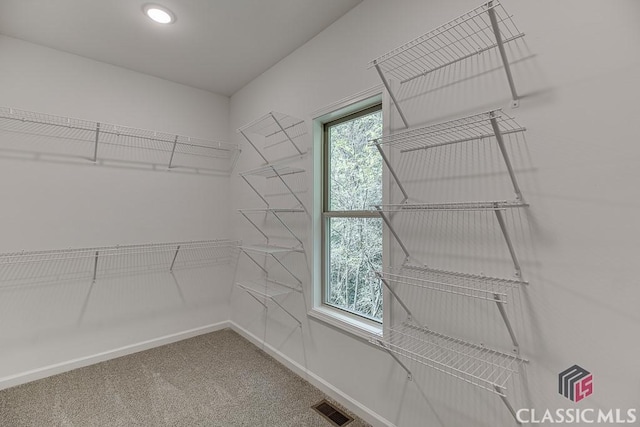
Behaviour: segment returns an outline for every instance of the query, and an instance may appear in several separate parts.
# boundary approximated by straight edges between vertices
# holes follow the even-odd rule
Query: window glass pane
[[[348,210],[371,210],[373,205],[382,204],[382,159],[376,148],[370,144],[371,140],[382,136],[382,111],[378,111],[344,122],[330,126],[328,135],[329,141],[329,210],[337,211]]]
[[[329,239],[329,248],[328,285],[326,291],[326,302],[331,305],[378,321],[382,321],[382,294],[381,285],[372,272],[381,270],[382,264],[382,220],[378,218],[338,218],[334,217],[328,219]]]

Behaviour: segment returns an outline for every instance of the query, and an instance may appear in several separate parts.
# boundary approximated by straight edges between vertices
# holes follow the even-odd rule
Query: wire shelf
[[[295,147],[299,154],[303,153],[296,142],[301,137],[307,132],[304,120],[281,113],[277,112],[269,112],[263,116],[244,126],[237,130],[248,138],[248,134],[262,135],[265,139],[264,147],[268,148],[282,143],[289,142]]]
[[[304,209],[298,208],[252,208],[250,209],[238,209],[239,212],[244,213],[305,213]]]
[[[301,248],[288,247],[284,247],[275,245],[269,245],[267,244],[263,245],[256,244],[252,245],[241,245],[240,248],[241,250],[251,252],[271,255],[281,253],[304,252]]]
[[[481,140],[496,136],[491,120],[496,120],[501,136],[526,131],[526,128],[522,127],[511,117],[497,109],[457,119],[396,133],[373,140],[373,144],[394,148],[403,153],[446,145]]]
[[[198,241],[103,247],[8,253],[0,254],[0,282],[9,284],[34,283],[56,280],[72,280],[94,279],[118,275],[203,267],[229,264],[237,258],[239,242],[231,240],[208,240]]]
[[[502,352],[426,329],[403,321],[402,324],[386,329],[383,338],[372,338],[371,341],[393,354],[406,358],[439,371],[486,390],[504,397],[508,380],[515,374],[519,372],[520,366],[527,361],[517,355]]]
[[[488,12],[492,10],[495,14],[497,25],[499,29],[502,43],[508,43],[524,36],[517,28],[511,17],[498,1],[494,0],[483,4],[468,12],[401,46],[371,61],[370,67],[378,66],[384,75],[391,77],[403,84],[481,53],[499,47],[492,23]]]
[[[182,166],[183,162],[179,161],[180,156],[202,157],[217,160],[214,168],[222,172],[230,173],[234,166],[240,152],[236,144],[215,141],[103,123],[58,116],[4,107],[0,107],[0,129],[12,132],[37,135],[80,142],[87,142],[87,152],[93,155],[93,161],[99,160],[99,146],[121,147],[128,149],[143,150],[166,154],[167,167]],[[183,165],[189,165],[186,160]]]
[[[442,270],[418,266],[405,265],[400,267],[391,267],[386,271],[375,272],[378,277],[391,283],[410,286],[494,302],[507,303],[510,294],[513,289],[528,283],[524,281]]]
[[[381,212],[407,212],[430,211],[489,211],[504,210],[512,208],[521,208],[529,206],[526,202],[514,200],[516,201],[489,201],[467,202],[441,203],[435,204],[423,203],[409,204],[411,203],[399,204],[391,204],[377,205],[376,209]]]
[[[302,173],[306,172],[304,169],[300,168],[293,167],[285,165],[267,165],[259,168],[254,169],[240,173],[241,176],[258,176],[268,178],[272,178],[280,176],[284,176]]]
[[[242,282],[237,282],[236,285],[246,291],[262,298],[271,300],[271,299],[295,292],[293,288],[270,281],[266,281],[261,283],[250,281],[244,281]]]

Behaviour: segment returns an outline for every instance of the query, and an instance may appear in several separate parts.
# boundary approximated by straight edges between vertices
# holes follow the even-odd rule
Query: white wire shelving
[[[527,129],[521,126],[513,118],[498,109],[426,126],[398,132],[373,140],[385,163],[404,196],[403,202],[410,199],[392,164],[383,149],[385,147],[395,150],[401,154],[410,153],[420,150],[424,150],[446,145],[476,141],[480,141],[491,138],[495,138],[505,163],[514,191],[517,200],[522,200],[522,194],[505,145],[504,136],[523,132]]]
[[[305,169],[294,167],[288,165],[269,164],[261,167],[243,172],[240,173],[240,176],[255,193],[265,204],[269,208],[270,204],[266,197],[258,190],[249,177],[257,177],[267,179],[277,178],[281,183],[290,195],[294,198],[297,203],[297,207],[295,209],[299,208],[306,212],[307,212],[306,207],[296,192],[291,187],[285,178],[285,177],[304,173]]]
[[[268,215],[272,215],[287,231],[298,243],[301,247],[304,244],[292,228],[288,226],[286,222],[281,216],[284,215],[294,213],[298,214],[305,212],[304,209],[298,208],[270,208],[265,208],[239,209],[238,212],[269,242],[270,238],[252,218],[251,216],[257,214]]]
[[[403,264],[407,264],[412,257],[409,250],[400,237],[391,220],[389,214],[402,212],[407,213],[447,211],[460,212],[470,212],[493,211],[499,226],[513,262],[516,277],[522,278],[522,274],[521,267],[506,224],[503,213],[506,209],[519,208],[523,208],[529,206],[526,202],[515,200],[517,201],[490,201],[468,202],[442,203],[432,204],[428,203],[414,204],[403,203],[401,204],[387,204],[374,206],[376,210],[401,248],[405,255],[405,259]]]
[[[399,47],[371,61],[369,68],[375,68],[389,93],[406,127],[410,126],[398,102],[389,82],[392,79],[399,82],[400,86],[433,72],[493,49],[498,48],[513,100],[513,106],[517,106],[519,98],[516,90],[504,45],[525,36],[516,26],[512,18],[498,0],[494,0],[485,3],[466,13]]]
[[[515,348],[519,349],[519,344],[504,307],[513,296],[513,291],[528,282],[521,280],[517,280],[435,269],[426,267],[406,264],[400,267],[390,267],[385,271],[377,271],[376,275],[408,314],[409,318],[413,318],[413,314],[407,305],[394,289],[395,286],[408,286],[466,297],[495,303],[502,318]]]
[[[290,294],[296,292],[300,292],[300,290],[283,283],[269,279],[266,279],[262,283],[250,281],[238,282],[235,285],[242,289],[261,305],[262,305],[265,311],[268,311],[268,302],[272,302],[289,316],[296,321],[299,327],[302,325],[299,319],[283,306],[279,299],[285,297]]]
[[[27,251],[0,254],[0,282],[14,284],[29,284],[53,280],[90,280],[94,282],[98,279],[118,275],[163,271],[172,272],[176,270],[228,264],[237,259],[239,242],[234,240],[212,240],[149,244],[54,250],[26,252]]]
[[[85,155],[89,161],[112,160],[108,157],[102,157],[102,147],[119,148],[141,152],[155,152],[154,159],[162,158],[168,169],[179,167],[192,167],[188,158],[203,158],[210,159],[210,169],[221,173],[230,174],[241,152],[236,144],[203,139],[85,120],[28,111],[4,107],[0,107],[0,129],[8,131],[82,143],[86,143]],[[139,155],[130,157],[139,159]]]
[[[243,137],[257,152],[267,165],[270,162],[262,151],[258,146],[259,144],[255,139],[255,134],[264,139],[263,147],[266,149],[285,143],[291,146],[294,151],[294,155],[302,155],[307,152],[303,147],[303,137],[307,132],[305,121],[280,112],[269,112],[263,116],[243,126],[237,130]]]
[[[269,270],[254,257],[258,255],[273,259],[285,271],[295,280],[296,286],[302,286],[302,281],[278,256],[294,253],[304,253],[303,249],[299,247],[286,247],[268,244],[252,244],[248,245],[242,245],[239,247],[240,251],[246,255],[264,274],[267,279],[269,278]]]
[[[404,364],[400,358],[405,358],[452,376],[480,388],[497,394],[503,401],[515,419],[515,411],[507,399],[506,390],[507,383],[512,376],[519,373],[520,366],[528,361],[516,354],[511,354],[492,349],[456,338],[407,322],[404,322],[395,326],[385,329],[383,337],[372,337],[370,341],[387,351],[403,368],[411,379],[412,374],[410,369]]]

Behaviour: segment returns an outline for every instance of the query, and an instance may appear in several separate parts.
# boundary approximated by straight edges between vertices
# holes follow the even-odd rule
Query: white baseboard
[[[312,384],[328,396],[341,404],[360,418],[374,426],[389,427],[396,427],[394,424],[334,386],[316,374],[310,371],[278,350],[234,322],[230,321],[229,326],[239,334],[257,346],[261,348],[272,357],[289,369]]]
[[[0,390],[55,375],[75,369],[87,366],[108,360],[146,350],[156,347],[172,343],[200,335],[231,327],[230,322],[224,321],[218,323],[196,328],[189,330],[145,341],[92,355],[55,364],[2,378],[0,378]]]

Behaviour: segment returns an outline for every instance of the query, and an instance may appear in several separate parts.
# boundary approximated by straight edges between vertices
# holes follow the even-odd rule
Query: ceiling
[[[229,96],[309,40],[363,0],[157,0],[152,2],[166,7],[175,13],[177,20],[174,24],[163,26],[148,19],[141,10],[147,0],[0,0],[0,33],[13,37],[220,94]]]

